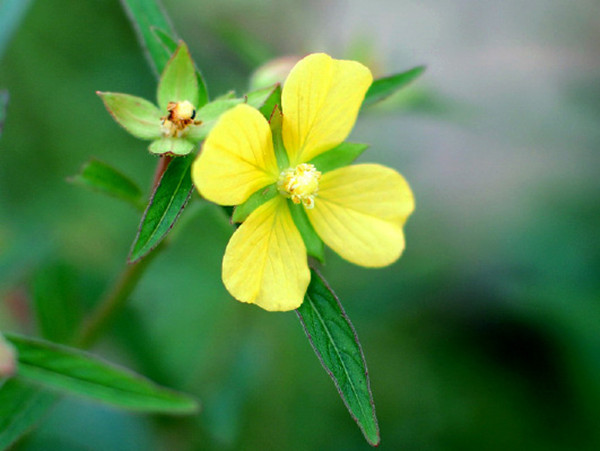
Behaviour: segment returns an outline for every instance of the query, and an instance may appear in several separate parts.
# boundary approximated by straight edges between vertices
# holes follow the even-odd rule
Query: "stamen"
[[[302,163],[294,168],[289,168],[281,172],[278,183],[278,187],[281,194],[291,199],[296,204],[302,203],[306,209],[310,209],[314,208],[315,201],[318,191],[321,172],[317,171],[314,165],[306,163]]]
[[[193,125],[197,125],[202,122],[194,120],[197,112],[191,102],[186,100],[179,102],[169,102],[167,106],[167,115],[161,118],[162,124],[163,136],[176,137],[183,135],[188,126]]]

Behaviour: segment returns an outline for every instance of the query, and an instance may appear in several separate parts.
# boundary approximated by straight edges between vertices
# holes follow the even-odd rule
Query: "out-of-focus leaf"
[[[103,361],[96,357],[78,350],[27,337],[7,333],[6,338],[16,347],[19,361],[18,377],[64,393],[84,396],[119,407],[147,413],[184,414],[194,414],[199,408],[197,401],[186,395],[162,387],[132,372]]]
[[[33,280],[33,298],[38,326],[42,336],[51,341],[61,343],[66,343],[72,338],[81,318],[81,308],[76,290],[74,271],[68,265],[56,263],[42,266],[37,270]]]
[[[359,143],[344,142],[332,149],[319,155],[309,162],[321,172],[327,172],[350,164],[368,148],[368,145]]]
[[[4,123],[6,118],[7,104],[8,106],[9,96],[8,91],[4,90],[0,91],[0,135],[1,137],[2,133],[4,127]]]
[[[107,92],[97,92],[103,101],[108,111],[116,122],[126,129],[129,133],[138,138],[148,140],[158,139],[162,135],[161,120],[162,114],[158,108],[152,103],[145,99],[127,94]]]
[[[146,255],[164,239],[175,223],[189,200],[192,190],[192,183],[190,173],[190,168],[194,155],[173,159],[162,176],[154,192],[142,219],[128,259],[130,263],[137,261]]]
[[[19,26],[32,2],[32,0],[0,0],[0,59],[1,59],[9,43],[11,38]]]
[[[80,173],[68,179],[71,182],[94,189],[111,196],[126,201],[138,209],[143,209],[141,202],[142,193],[139,187],[135,183],[115,169],[105,163],[92,159],[82,167]]]
[[[158,106],[162,111],[166,111],[169,102],[189,101],[195,108],[198,104],[199,99],[198,84],[195,69],[188,48],[182,41],[173,55],[166,65],[159,82],[157,96]]]
[[[405,72],[374,80],[371,86],[367,92],[362,107],[364,108],[374,104],[386,98],[407,85],[416,79],[425,71],[426,67],[424,66],[419,66]]]
[[[374,446],[378,446],[380,439],[379,432],[365,359],[355,330],[340,303],[337,297],[318,272],[311,270],[311,280],[303,304],[297,309],[297,313],[309,340],[324,368],[333,380],[344,403],[359,426],[368,442]]]
[[[13,378],[5,382],[0,388],[0,449],[6,449],[31,429],[46,415],[48,411],[58,400],[59,396],[54,393],[48,392],[39,387],[31,386],[18,378]]]
[[[154,27],[160,29],[171,36],[176,36],[167,16],[158,0],[120,0],[133,26],[136,31],[141,45],[144,50],[149,61],[157,76],[163,71],[166,64],[170,57],[170,53],[166,53],[163,45],[153,32]]]
[[[162,44],[164,48],[168,59],[176,50],[178,45],[176,40],[171,37],[168,33],[161,29],[152,26],[152,30],[155,36]],[[201,73],[197,67],[195,68],[198,86],[198,102],[195,106],[199,108],[206,104],[208,101],[208,93],[205,81]]]
[[[253,211],[268,200],[270,200],[278,194],[278,190],[276,184],[273,184],[258,190],[254,193],[242,204],[235,207],[232,217],[232,221],[235,223],[243,222]]]
[[[281,88],[279,84],[251,92],[245,95],[247,104],[259,110],[268,121],[276,105],[281,105]]]
[[[232,26],[225,25],[221,22],[218,27],[214,27],[213,31],[218,34],[224,43],[229,46],[232,51],[235,52],[240,59],[251,68],[255,68],[274,58],[276,56],[272,49],[268,47],[265,43],[259,40],[255,34],[249,32],[238,26]]]
[[[288,204],[293,220],[303,239],[308,255],[315,257],[321,262],[324,262],[324,244],[320,237],[317,234],[309,220],[302,205],[295,204],[288,198]]]

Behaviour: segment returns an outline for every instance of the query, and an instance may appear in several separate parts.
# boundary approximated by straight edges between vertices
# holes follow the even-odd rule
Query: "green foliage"
[[[79,174],[71,177],[68,180],[79,185],[91,188],[100,192],[127,202],[137,209],[143,209],[141,197],[142,193],[139,187],[127,177],[109,165],[93,158],[83,166]]]
[[[31,4],[33,0],[2,0],[0,3],[0,57],[1,59],[7,46],[12,36],[17,29],[20,23]]]
[[[378,102],[383,100],[399,90],[403,88],[422,75],[427,67],[423,66],[419,66],[404,72],[383,78],[376,79],[366,93],[362,108],[368,107]]]
[[[199,409],[195,400],[185,395],[160,387],[147,379],[76,349],[22,336],[10,334],[5,337],[16,347],[18,355],[18,377],[65,394],[76,394],[119,407],[139,412],[173,414],[193,414]]]
[[[270,120],[272,114],[276,106],[281,104],[281,86],[277,83],[276,85],[261,89],[256,90],[249,93],[245,96],[247,104],[259,110],[267,120]]]
[[[368,442],[373,446],[378,446],[380,439],[379,432],[366,364],[362,350],[357,335],[338,298],[318,272],[311,270],[311,281],[304,301],[297,312],[306,334],[324,368],[333,380],[338,391],[350,413],[361,429]]]
[[[43,337],[53,342],[67,343],[72,339],[73,335],[81,320],[82,310],[77,291],[74,283],[75,277],[74,271],[67,265],[59,263],[55,263],[41,266],[35,274],[33,281],[33,298],[38,327]]]
[[[2,90],[0,90],[0,136],[1,138],[3,127],[4,129],[4,124],[6,117],[6,112],[9,99],[9,96],[8,91]]]
[[[334,148],[315,157],[309,163],[313,164],[320,172],[324,173],[350,164],[364,152],[369,146],[368,144],[364,144],[347,142],[344,142]]]
[[[136,262],[146,255],[160,243],[172,228],[189,200],[192,190],[192,183],[190,175],[190,167],[193,160],[193,155],[172,160],[160,180],[145,211],[129,256],[129,262]]]
[[[198,83],[193,63],[187,47],[184,43],[181,43],[165,67],[160,79],[157,92],[157,97],[158,105],[161,111],[166,111],[169,102],[189,101],[194,107],[198,106],[200,98],[199,96]]]
[[[6,449],[41,421],[51,407],[56,403],[59,398],[57,394],[49,392],[39,387],[31,385],[20,379],[12,378],[5,382],[0,388],[0,449]]]
[[[314,229],[308,218],[303,205],[299,204],[294,204],[289,198],[287,201],[293,220],[303,239],[308,255],[315,257],[321,262],[324,262],[325,257],[324,252],[324,244]]]

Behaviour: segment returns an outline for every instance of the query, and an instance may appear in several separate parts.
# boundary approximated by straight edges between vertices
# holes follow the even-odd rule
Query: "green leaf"
[[[276,106],[281,104],[281,88],[279,84],[276,85],[253,91],[245,95],[246,101],[247,104],[259,110],[267,120],[269,120]]]
[[[162,176],[154,192],[142,219],[128,259],[130,263],[136,262],[147,254],[161,242],[172,228],[186,205],[192,193],[192,183],[190,173],[190,166],[195,156],[191,155],[187,157],[173,159]]]
[[[90,161],[83,165],[79,174],[68,178],[67,180],[72,183],[91,188],[98,191],[129,203],[137,209],[143,210],[143,205],[141,205],[141,199],[142,193],[139,187],[127,177],[107,164],[95,159],[91,159]]]
[[[423,74],[426,68],[425,66],[419,66],[404,72],[375,80],[367,92],[363,103],[362,108],[370,106],[386,98],[397,91],[406,86]]]
[[[195,147],[194,143],[183,138],[167,137],[162,138],[152,142],[149,147],[149,152],[159,155],[168,154],[178,156],[186,155],[193,151]]]
[[[307,336],[322,365],[333,381],[344,403],[362,431],[367,441],[373,446],[377,446],[380,441],[379,432],[365,359],[356,332],[337,297],[319,273],[311,269],[311,280],[303,304],[296,310]]]
[[[254,210],[267,201],[275,197],[278,192],[277,185],[273,184],[258,190],[254,193],[242,204],[236,206],[233,212],[232,219],[233,223],[239,223],[244,221]]]
[[[166,53],[163,44],[158,40],[153,32],[153,28],[160,28],[173,37],[174,32],[170,24],[170,22],[159,2],[155,0],[121,0],[122,5],[126,12],[128,17],[137,33],[139,41],[156,75],[161,74],[172,52]]]
[[[157,39],[160,41],[164,48],[167,56],[167,62],[171,55],[171,54],[175,52],[177,48],[177,41],[170,36],[167,32],[159,28],[152,27],[152,31]],[[196,107],[201,107],[208,102],[208,93],[205,81],[197,66],[195,69],[198,84],[199,96],[199,100]]]
[[[0,137],[2,134],[6,117],[6,112],[9,99],[9,95],[7,90],[1,90],[0,93]]]
[[[243,102],[243,99],[228,99],[216,100],[207,104],[197,111],[195,120],[201,121],[201,125],[190,126],[186,138],[197,142],[205,139],[208,134],[222,114],[235,106]]]
[[[180,42],[179,46],[167,64],[160,78],[157,94],[158,105],[161,110],[166,112],[168,103],[173,102],[188,101],[197,108],[199,101],[199,96],[198,83],[193,62],[188,49],[184,42]]]
[[[150,140],[157,139],[162,136],[161,118],[162,114],[156,106],[145,99],[127,94],[107,92],[97,92],[103,101],[108,111],[118,123],[134,136],[141,139]]]
[[[33,302],[39,329],[43,337],[53,342],[66,343],[72,338],[81,318],[81,306],[75,284],[76,276],[72,268],[65,264],[58,263],[41,266],[37,271],[33,279]]]
[[[38,387],[32,386],[17,378],[13,378],[5,382],[0,388],[0,449],[6,449],[24,435],[42,420],[52,406],[58,401],[59,397],[55,394],[44,390]]]
[[[315,165],[316,169],[323,173],[342,167],[349,165],[370,146],[367,144],[344,142],[332,149],[319,155],[311,160],[310,163]]]
[[[288,204],[293,220],[303,239],[308,255],[315,257],[321,262],[324,262],[324,244],[314,229],[307,216],[303,204],[295,204],[288,198]]]
[[[17,348],[19,362],[18,377],[30,381],[59,392],[84,396],[119,407],[145,413],[194,414],[198,409],[197,401],[188,396],[162,387],[132,372],[108,363],[96,357],[79,350],[27,337],[11,334],[5,337]]]

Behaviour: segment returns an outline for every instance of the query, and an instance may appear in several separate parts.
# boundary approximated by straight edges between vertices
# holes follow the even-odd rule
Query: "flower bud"
[[[301,59],[296,56],[285,56],[270,61],[264,64],[255,70],[251,76],[250,81],[250,91],[268,87],[278,83],[283,84],[292,68]]]

